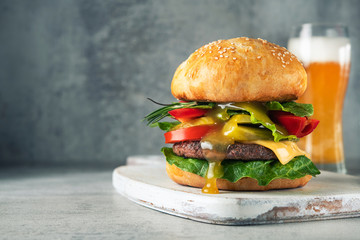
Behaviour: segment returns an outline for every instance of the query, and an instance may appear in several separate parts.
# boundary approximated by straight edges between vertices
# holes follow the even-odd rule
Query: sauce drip
[[[221,166],[221,162],[209,162],[209,169],[206,177],[206,181],[205,185],[202,189],[203,194],[204,193],[211,194],[218,194],[219,192],[218,187],[217,189],[217,184],[216,182],[217,178],[213,176],[211,178],[211,175],[215,175],[215,171],[218,171]]]
[[[201,147],[204,155],[209,164],[207,174],[205,178],[206,182],[204,187],[202,189],[202,193],[213,194],[218,194],[219,192],[216,182],[217,178],[221,178],[223,175],[223,168],[221,162],[225,159],[228,146],[234,143],[231,138],[225,136],[222,131],[224,124],[224,120],[228,120],[229,116],[224,108],[217,107],[206,116],[214,119],[219,127],[215,131],[208,134],[202,138],[201,143]]]

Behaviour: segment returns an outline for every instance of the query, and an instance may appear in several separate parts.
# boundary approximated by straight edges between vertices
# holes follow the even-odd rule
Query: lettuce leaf
[[[175,164],[175,166],[176,166],[184,171],[196,174],[200,176],[205,177],[207,173],[208,167],[209,166],[208,161],[203,159],[189,158],[185,158],[178,156],[173,152],[172,148],[163,147],[161,150],[165,156],[166,157],[166,161],[171,165]]]
[[[303,177],[306,175],[310,175],[315,176],[321,173],[318,170],[311,160],[304,156],[297,156],[287,164],[283,165],[277,160],[255,161],[224,160],[222,163],[224,174],[221,178],[231,182],[235,182],[244,177],[249,177],[257,180],[260,186],[266,186],[273,180],[281,178],[282,179],[295,179]],[[202,159],[186,158],[181,157],[174,154],[172,148],[167,148],[165,147],[160,150],[164,153],[167,162],[171,165],[173,164],[182,170],[196,174],[205,178],[208,168],[208,162]]]
[[[292,102],[287,102],[281,103],[276,101],[272,101],[266,103],[267,110],[278,110],[282,111],[289,112],[297,116],[302,117],[306,116],[308,117],[313,115],[313,108],[312,104],[306,104],[298,103],[291,101]]]

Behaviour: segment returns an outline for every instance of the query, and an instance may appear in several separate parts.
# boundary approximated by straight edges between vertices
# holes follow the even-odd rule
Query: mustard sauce
[[[227,120],[231,117],[226,113],[226,109],[218,107],[214,107],[216,108],[209,112],[205,117],[210,118],[214,120],[215,124],[219,125],[216,131],[210,133],[203,137],[201,141],[201,147],[204,155],[209,164],[208,170],[205,178],[206,182],[204,187],[202,189],[202,193],[213,194],[218,194],[219,192],[216,182],[217,178],[221,178],[223,175],[223,168],[221,163],[226,157],[227,147],[235,142],[232,139],[224,135],[222,129],[226,120]]]
[[[211,194],[218,194],[219,192],[216,181],[218,179],[214,176],[216,171],[219,171],[219,169],[222,169],[221,162],[209,162],[209,166],[208,173],[207,173],[205,186],[202,188],[202,192],[204,193]]]
[[[206,182],[202,190],[203,193],[210,194],[218,194],[217,179],[222,177],[224,173],[221,163],[226,157],[228,147],[236,142],[262,145],[272,150],[282,164],[286,164],[296,156],[303,155],[307,155],[304,151],[300,150],[295,143],[290,141],[274,142],[272,134],[269,130],[262,128],[257,128],[246,126],[247,124],[251,124],[251,119],[249,115],[245,114],[238,114],[231,116],[227,113],[227,107],[243,110],[250,111],[254,114],[256,119],[262,120],[265,124],[272,123],[266,113],[265,107],[260,103],[229,103],[225,104],[219,104],[211,110],[203,117],[196,119],[191,122],[183,123],[178,126],[180,128],[205,124],[213,124],[220,127],[204,136],[200,141],[203,154],[209,165],[207,173],[205,177]],[[277,126],[277,131],[282,132],[282,128]]]

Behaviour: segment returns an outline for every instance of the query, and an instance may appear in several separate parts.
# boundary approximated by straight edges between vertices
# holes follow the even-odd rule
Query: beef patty
[[[251,160],[266,160],[277,159],[276,155],[269,149],[263,146],[255,144],[250,144],[236,143],[229,146],[227,150],[226,159]],[[199,141],[185,141],[183,142],[178,142],[173,145],[173,150],[176,155],[184,157],[201,159],[205,158]]]

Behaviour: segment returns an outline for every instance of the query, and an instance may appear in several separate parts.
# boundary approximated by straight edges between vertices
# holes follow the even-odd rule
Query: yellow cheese
[[[281,163],[284,165],[291,161],[294,157],[302,155],[309,157],[309,155],[304,151],[299,148],[295,142],[289,141],[284,141],[278,142],[262,140],[258,140],[254,141],[248,142],[260,145],[261,145],[272,150],[275,154]]]

